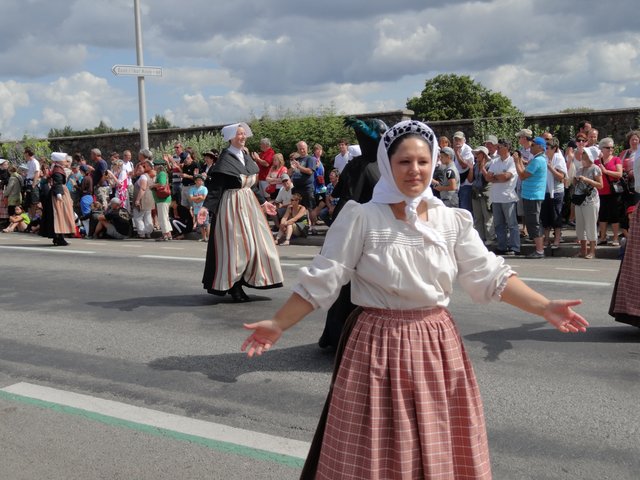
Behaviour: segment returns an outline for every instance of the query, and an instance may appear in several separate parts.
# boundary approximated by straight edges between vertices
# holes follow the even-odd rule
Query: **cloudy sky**
[[[274,108],[311,109],[333,105],[339,113],[363,113],[405,107],[407,98],[419,94],[426,80],[440,73],[468,74],[487,87],[509,96],[517,107],[528,113],[554,112],[571,107],[614,108],[640,105],[640,33],[637,4],[629,0],[610,2],[587,0],[492,0],[471,2],[452,0],[234,0],[141,0],[145,66],[163,66],[163,77],[150,77],[145,80],[148,118],[160,113],[179,126],[235,122]],[[136,77],[114,76],[110,68],[116,64],[136,64],[133,0],[2,0],[2,27],[0,31],[0,132],[2,140],[45,135],[51,127],[93,128],[102,120],[115,128],[139,126]]]

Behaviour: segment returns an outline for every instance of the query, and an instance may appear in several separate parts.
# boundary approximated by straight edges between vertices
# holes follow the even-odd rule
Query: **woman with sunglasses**
[[[603,182],[602,188],[598,189],[600,200],[600,208],[598,218],[599,234],[598,245],[607,245],[607,228],[610,223],[613,233],[612,246],[619,246],[620,212],[620,193],[615,190],[614,183],[622,178],[623,169],[621,159],[613,155],[614,143],[613,138],[607,137],[598,142],[601,153],[600,158],[595,162],[602,172]]]

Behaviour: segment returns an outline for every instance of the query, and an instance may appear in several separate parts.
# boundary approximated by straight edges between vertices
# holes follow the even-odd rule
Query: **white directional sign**
[[[122,65],[113,65],[112,70],[113,74],[118,76],[123,75],[143,77],[146,76],[162,76],[162,68],[153,66]]]

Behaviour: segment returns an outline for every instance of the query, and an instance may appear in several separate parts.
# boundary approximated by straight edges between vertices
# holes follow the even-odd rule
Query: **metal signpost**
[[[140,15],[139,0],[134,0],[135,25],[136,45],[137,65],[113,65],[112,70],[114,75],[119,75],[138,76],[138,82],[139,117],[140,125],[140,140],[141,148],[145,149],[149,149],[148,138],[148,134],[146,114],[146,102],[144,84],[144,76],[162,76],[162,67],[156,67],[144,66],[142,43],[142,39]]]

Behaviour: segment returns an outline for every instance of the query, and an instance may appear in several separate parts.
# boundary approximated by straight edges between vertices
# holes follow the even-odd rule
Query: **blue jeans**
[[[473,215],[472,200],[472,185],[464,185],[460,187],[458,194],[459,202],[459,208],[462,208],[468,211]]]
[[[492,208],[494,220],[494,225],[498,250],[504,251],[511,250],[517,253],[520,253],[520,235],[517,217],[517,201],[506,203],[493,203]]]

